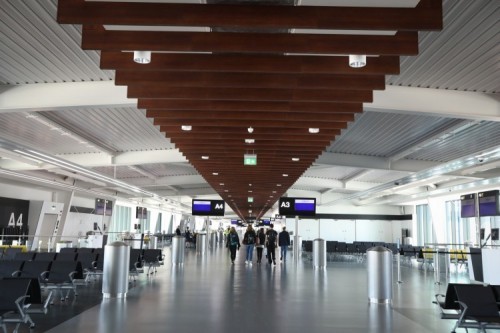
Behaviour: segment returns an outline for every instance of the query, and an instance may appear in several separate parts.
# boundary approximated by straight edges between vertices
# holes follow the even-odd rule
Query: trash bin
[[[102,288],[103,298],[125,298],[128,291],[129,268],[130,260],[130,246],[123,242],[117,241],[105,246],[103,269],[103,279]]]
[[[392,262],[393,256],[392,251],[384,247],[376,246],[367,250],[367,260],[368,282],[368,294],[369,302],[374,303],[390,303],[392,300]]]
[[[205,233],[199,233],[198,235],[197,233],[196,244],[196,249],[197,253],[204,254],[206,253],[207,245],[207,234]]]
[[[435,251],[433,261],[434,259],[434,265],[435,283],[440,284],[442,277],[446,283],[446,278],[449,274],[449,268],[450,258],[449,251],[445,248],[436,248]]]
[[[149,249],[158,249],[158,237],[156,236],[149,236]]]
[[[325,268],[326,266],[326,243],[324,239],[322,239],[318,238],[318,239],[313,240],[313,267],[316,268]]]
[[[184,262],[185,242],[185,237],[181,236],[176,236],[172,237],[172,263],[173,265],[178,264],[183,264]]]
[[[210,244],[211,248],[216,248],[217,240],[217,233],[215,232],[211,232],[210,235]]]

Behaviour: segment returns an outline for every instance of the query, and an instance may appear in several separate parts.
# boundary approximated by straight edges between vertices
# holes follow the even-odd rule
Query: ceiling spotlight
[[[221,186],[222,186],[226,185],[223,183],[218,184]]]
[[[181,128],[183,131],[190,131],[192,130],[192,126],[190,125],[182,125]]]
[[[208,160],[209,158],[210,157],[205,155],[200,157],[204,160]]]
[[[255,143],[255,139],[247,138],[249,139],[245,139],[245,143],[247,144],[251,144]]]
[[[217,176],[219,174],[217,172],[213,172],[212,175]]]
[[[280,187],[281,187],[281,184],[278,184],[275,186]]]
[[[366,66],[366,55],[349,55],[349,66],[353,68],[360,68]]]
[[[301,160],[299,159],[301,158],[294,157],[292,157],[292,161],[296,162]]]
[[[283,177],[288,177],[288,174],[283,174]]]
[[[251,127],[248,128],[248,133],[253,133],[254,129]]]
[[[320,129],[318,128],[309,128],[309,133],[314,134],[315,134],[319,133]]]
[[[134,53],[133,58],[134,62],[141,64],[149,64],[151,61],[151,51],[134,51]]]
[[[250,184],[249,182],[249,186],[252,186],[251,182]]]

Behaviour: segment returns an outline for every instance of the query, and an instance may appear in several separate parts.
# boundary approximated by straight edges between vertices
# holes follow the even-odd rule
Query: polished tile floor
[[[217,333],[226,332],[320,333],[324,332],[347,333],[366,333],[399,332],[404,333],[449,332],[455,321],[440,319],[436,306],[432,304],[434,293],[445,291],[446,284],[435,285],[433,273],[402,266],[402,283],[394,285],[393,306],[369,304],[367,298],[367,281],[366,264],[329,262],[326,269],[313,269],[310,261],[301,260],[296,264],[290,255],[286,263],[279,263],[275,266],[264,264],[244,265],[244,251],[239,251],[235,265],[231,264],[225,248],[221,247],[211,250],[204,255],[197,254],[194,249],[186,249],[185,262],[182,266],[170,266],[170,248],[165,248],[166,264],[159,268],[158,273],[149,277],[143,275],[129,291],[126,300],[113,299],[100,301],[95,305],[47,331],[51,333],[86,332],[189,332]],[[451,273],[450,281],[468,282],[465,273]],[[97,289],[95,298],[101,299]]]

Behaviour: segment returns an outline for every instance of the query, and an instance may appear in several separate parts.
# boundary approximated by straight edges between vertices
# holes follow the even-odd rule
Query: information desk
[[[11,248],[17,248],[22,250],[22,252],[27,252],[27,246],[23,245],[0,245],[0,252],[4,252],[6,249]]]

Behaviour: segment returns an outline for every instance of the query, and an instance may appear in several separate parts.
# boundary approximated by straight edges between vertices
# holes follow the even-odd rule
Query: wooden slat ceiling
[[[197,170],[241,218],[261,217],[298,179],[362,108],[362,102],[372,102],[373,90],[384,90],[385,75],[398,75],[400,55],[418,55],[418,30],[438,30],[442,28],[442,0],[421,0],[415,8],[292,6],[287,2],[276,4],[254,2],[250,4],[222,3],[195,4],[108,2],[86,2],[82,0],[58,0],[58,22],[62,24],[83,24],[82,49],[101,50],[101,68],[116,70],[116,85],[128,85],[128,97],[138,98],[138,107],[146,109],[147,113]],[[348,54],[368,54],[367,65],[361,69],[348,66]],[[153,51],[150,64],[136,64],[131,57],[134,50]],[[336,29],[335,33],[290,33],[292,29]],[[257,154],[257,166],[243,166],[243,154]],[[207,32],[193,31],[170,31],[175,27],[208,27]],[[191,125],[192,131],[182,131],[182,125]],[[311,128],[319,129],[319,133],[309,133]],[[247,143],[244,139],[254,139],[254,143]],[[248,203],[248,197],[253,197],[253,203]],[[362,32],[353,35],[353,29]]]

